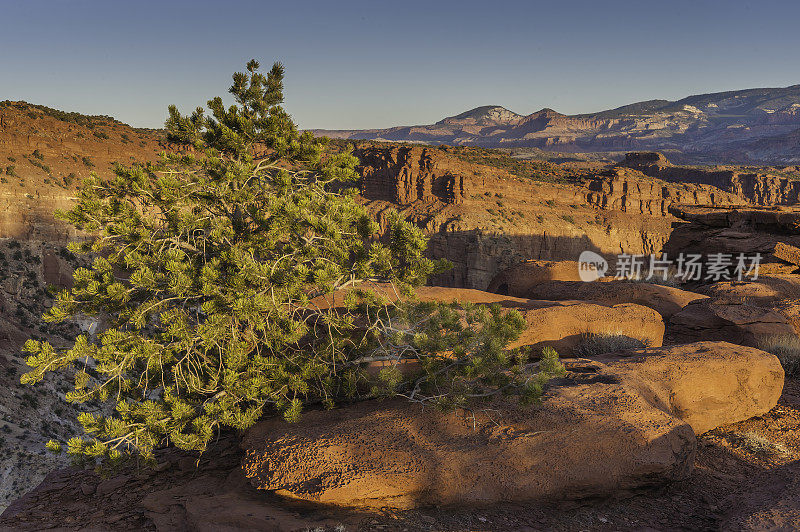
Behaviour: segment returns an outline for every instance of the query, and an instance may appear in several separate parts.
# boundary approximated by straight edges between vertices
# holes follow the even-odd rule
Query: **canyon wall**
[[[734,194],[756,205],[793,205],[800,202],[800,180],[792,179],[764,172],[754,172],[722,167],[689,167],[672,165],[664,155],[654,152],[635,152],[627,154],[620,165],[637,170],[647,175],[667,181],[710,185]]]
[[[498,168],[461,161],[436,148],[403,146],[399,147],[368,147],[357,150],[356,154],[362,161],[361,189],[364,203],[382,221],[388,209],[395,209],[425,229],[430,237],[429,251],[432,257],[450,259],[454,268],[431,281],[439,285],[484,289],[497,272],[524,260],[576,260],[583,250],[594,250],[612,260],[620,253],[658,253],[669,238],[673,223],[679,221],[669,211],[674,204],[707,205],[726,207],[748,204],[742,197],[706,184],[670,183],[649,177],[631,168],[613,168],[600,173],[591,172],[569,183],[547,183],[519,177]]]

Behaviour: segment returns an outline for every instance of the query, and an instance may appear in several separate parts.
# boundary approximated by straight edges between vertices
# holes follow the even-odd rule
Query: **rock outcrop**
[[[793,328],[795,333],[800,335],[800,275],[761,275],[757,280],[744,282],[730,281],[724,281],[701,287],[702,292],[715,300],[728,301],[735,303],[746,303],[752,306],[759,307],[771,312],[776,312],[783,316]]]
[[[672,339],[678,342],[690,342],[702,340],[723,340],[750,346],[758,346],[762,338],[769,336],[792,335],[795,330],[784,315],[770,308],[758,306],[742,301],[703,299],[688,304],[679,312],[671,316],[668,323],[668,329]]]
[[[359,172],[362,176],[361,191],[363,196],[367,198],[390,201],[404,206],[417,201],[429,202],[438,200],[447,203],[462,203],[466,195],[465,184],[466,174],[474,172],[472,165],[442,157],[436,157],[434,149],[404,147],[385,148],[369,147],[358,150],[355,154],[360,160]]]
[[[433,257],[449,259],[453,264],[453,269],[431,280],[436,285],[485,289],[498,272],[526,260],[575,261],[584,250],[595,251],[613,260],[619,253],[646,254],[659,252],[670,237],[675,217],[670,211],[676,204],[711,205],[727,208],[747,204],[742,198],[707,185],[683,185],[656,180],[631,169],[617,169],[606,172],[589,172],[582,176],[574,175],[569,183],[551,183],[519,177],[496,166],[465,161],[449,151],[422,146],[406,147],[362,146],[355,153],[362,158],[364,178],[361,187],[365,205],[384,226],[387,209],[394,209],[424,229],[430,237],[429,252]]]
[[[549,345],[564,355],[568,353],[588,334],[608,335],[617,334],[636,339],[648,346],[657,347],[662,345],[665,328],[662,318],[656,311],[645,306],[627,303],[610,306],[579,301],[549,301],[518,298],[470,289],[457,289],[442,287],[419,287],[415,296],[421,301],[452,303],[498,304],[504,308],[518,311],[528,325],[517,340],[511,343],[510,348],[525,347],[540,348]],[[318,308],[342,305],[344,300],[344,291],[326,296],[320,296],[311,302]],[[394,300],[399,296],[388,285],[378,285],[373,288]]]
[[[263,421],[248,431],[242,444],[246,452],[242,467],[253,486],[294,498],[335,505],[402,508],[431,505],[486,505],[504,501],[512,502],[573,499],[634,489],[685,477],[690,469],[696,445],[694,437],[720,425],[763,414],[775,406],[783,386],[783,371],[777,359],[766,352],[725,343],[704,342],[677,347],[637,351],[605,356],[600,361],[578,360],[568,362],[568,376],[553,383],[541,405],[528,410],[507,401],[494,402],[471,415],[424,410],[420,406],[396,401],[382,404],[362,403],[331,412],[310,412],[302,427],[277,420]]]
[[[715,280],[739,279],[734,270],[738,263],[737,257],[742,254],[746,257],[748,269],[756,254],[760,254],[759,271],[766,274],[777,273],[791,273],[799,268],[800,256],[800,210],[792,208],[746,208],[726,209],[675,205],[669,210],[687,223],[678,224],[663,247],[663,252],[674,258],[682,254],[699,254],[707,257],[713,254],[726,254],[732,263],[724,278]]]
[[[502,501],[584,498],[684,478],[691,469],[695,448],[694,434],[687,424],[648,404],[629,384],[619,382],[603,364],[583,364],[576,365],[577,373],[549,392],[544,404],[532,410],[504,400],[490,405],[491,415],[476,411],[474,416],[437,411],[402,402],[360,404],[333,412],[309,412],[303,425],[292,426],[280,421],[264,421],[248,431],[242,445],[247,450],[242,467],[254,486],[294,498],[344,506],[389,507],[403,508],[432,505],[486,505]]]
[[[784,384],[784,372],[776,356],[757,349],[724,342],[700,342],[697,343],[643,350],[600,357],[618,375],[632,379],[641,379],[648,386],[640,391],[648,402],[690,424],[697,434],[702,434],[725,424],[733,423],[766,413],[776,405]]]
[[[708,297],[674,287],[642,282],[613,280],[594,282],[570,281],[544,281],[531,286],[528,290],[519,294],[511,294],[534,299],[540,299],[560,301],[565,300],[578,300],[606,305],[614,305],[624,303],[633,303],[654,309],[666,320],[692,302]]]
[[[721,167],[689,167],[672,165],[661,153],[648,153],[632,152],[627,154],[621,165],[635,169],[649,176],[671,182],[709,185],[721,190],[735,195],[757,205],[793,205],[800,202],[800,181],[768,173]]]
[[[549,281],[581,281],[578,261],[547,261],[529,260],[504,270],[494,277],[487,287],[487,291],[500,294],[533,299],[550,299],[545,297],[541,298],[534,298],[526,296],[535,285]]]

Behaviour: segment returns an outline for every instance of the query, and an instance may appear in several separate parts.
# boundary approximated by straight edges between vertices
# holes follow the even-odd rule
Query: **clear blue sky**
[[[161,127],[170,102],[188,111],[228,89],[231,74],[253,56],[266,67],[280,59],[287,67],[285,106],[302,128],[362,128],[429,123],[480,105],[502,105],[523,115],[547,106],[568,114],[596,111],[646,99],[675,99],[692,94],[753,87],[784,86],[800,83],[800,1],[794,0],[482,1],[271,1],[0,0],[0,98],[27,101],[78,112],[111,115],[134,126]]]

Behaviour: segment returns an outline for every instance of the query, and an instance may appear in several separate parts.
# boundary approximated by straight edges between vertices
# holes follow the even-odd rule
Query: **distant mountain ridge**
[[[524,116],[498,105],[482,106],[428,125],[400,126],[382,129],[356,130],[313,130],[317,134],[336,138],[378,140],[489,147],[532,147],[562,152],[622,152],[634,150],[654,150],[679,152],[688,160],[769,164],[800,164],[800,84],[782,88],[762,88],[694,95],[676,101],[662,100],[643,101],[591,114],[565,115],[548,108]]]

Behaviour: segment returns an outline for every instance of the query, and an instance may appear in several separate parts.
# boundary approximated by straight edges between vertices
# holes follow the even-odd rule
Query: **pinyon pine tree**
[[[525,326],[520,314],[495,307],[455,307],[414,302],[413,288],[442,266],[424,257],[427,241],[420,229],[391,214],[383,238],[377,238],[378,226],[355,199],[356,159],[349,151],[335,151],[308,132],[300,133],[283,108],[283,68],[278,62],[263,76],[256,61],[249,61],[246,73],[235,73],[230,91],[236,104],[226,107],[219,96],[209,101],[210,116],[201,107],[187,117],[171,106],[166,126],[169,140],[183,148],[163,154],[160,164],[116,166],[113,179],[88,178],[82,185],[75,208],[57,215],[93,237],[70,247],[73,252],[92,255],[92,265],[74,271],[74,288],[60,293],[44,320],[55,322],[93,315],[102,324],[97,335],[79,335],[71,347],[59,350],[46,342],[29,340],[24,347],[32,370],[22,377],[23,383],[38,383],[48,371],[74,372],[75,387],[65,398],[73,403],[111,403],[114,407],[79,414],[86,435],[69,439],[66,451],[77,457],[119,459],[133,452],[150,459],[155,448],[169,444],[188,450],[203,450],[217,431],[226,428],[246,429],[270,411],[296,422],[305,403],[332,406],[344,399],[397,395],[445,407],[467,407],[473,399],[513,393],[528,401],[536,400],[546,379],[562,370],[554,352],[547,352],[539,363],[529,364],[524,353],[505,348]],[[365,369],[378,360],[385,364],[377,379]],[[48,447],[61,451],[62,443],[49,442]]]

